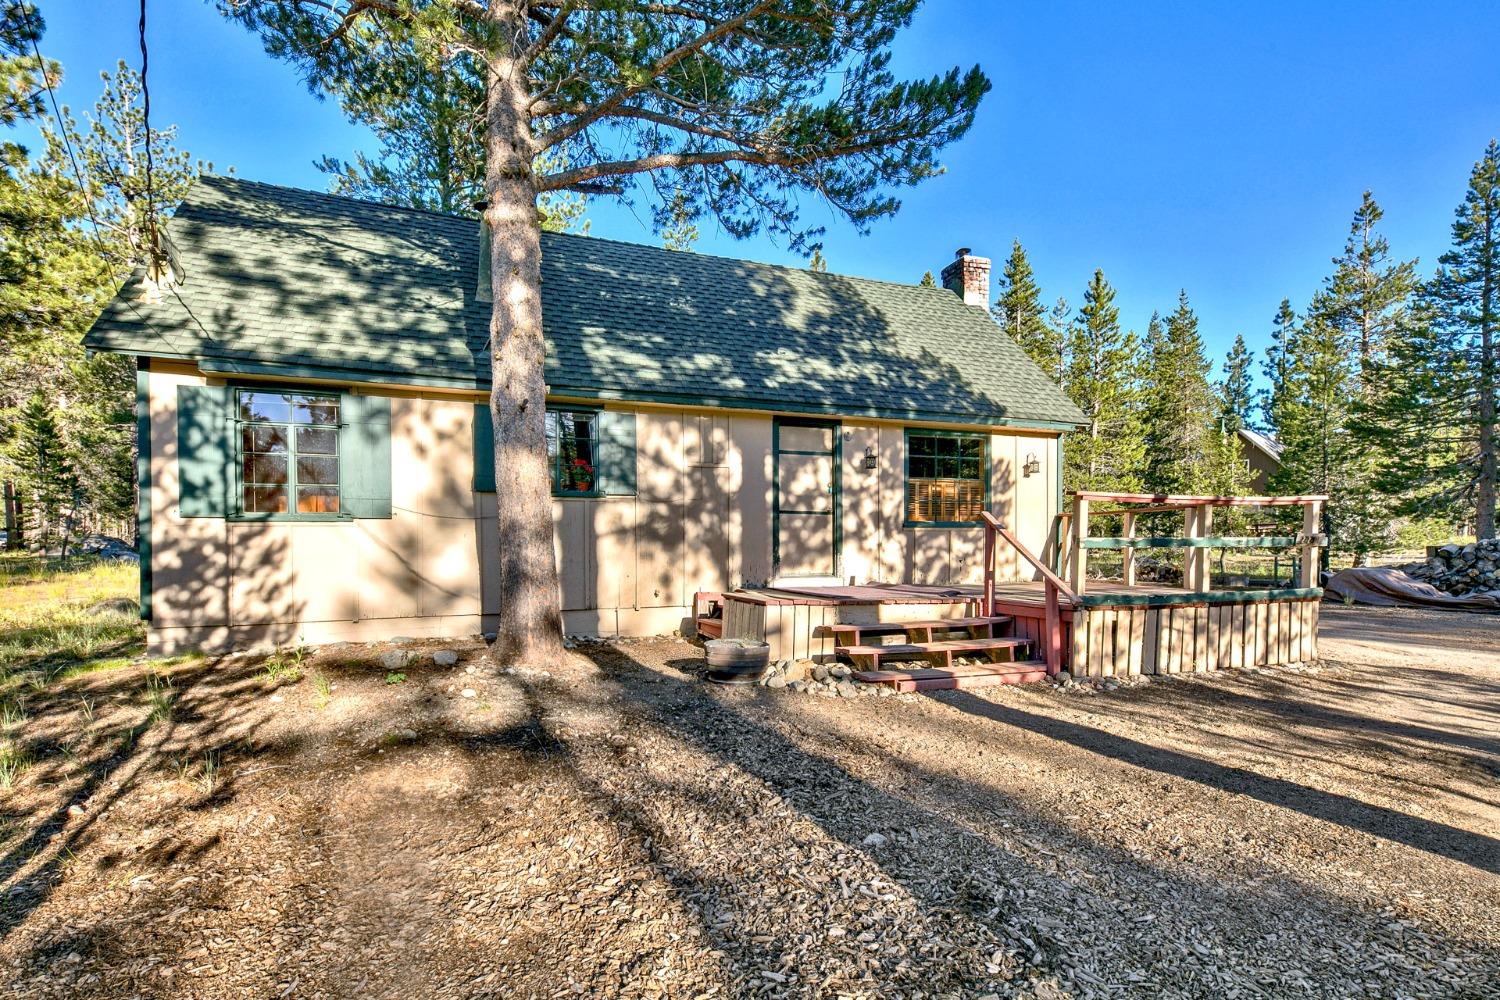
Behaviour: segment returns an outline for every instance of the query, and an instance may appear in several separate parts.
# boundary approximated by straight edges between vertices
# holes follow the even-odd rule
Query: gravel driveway
[[[587,664],[492,677],[479,645],[408,644],[403,683],[361,649],[325,650],[301,666],[301,679],[272,678],[251,658],[174,670],[167,718],[139,670],[81,678],[30,705],[34,748],[69,747],[5,794],[0,861],[0,994],[9,996],[292,997],[1500,997],[1500,617],[1325,608],[1322,670],[1188,677],[1102,694],[1034,687],[849,700],[702,685],[699,650],[675,639],[586,646]],[[431,652],[457,649],[457,666],[436,667]]]

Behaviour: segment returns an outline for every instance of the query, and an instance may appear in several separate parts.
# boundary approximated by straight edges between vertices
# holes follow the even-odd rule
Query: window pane
[[[333,457],[299,457],[297,463],[297,480],[299,485],[327,485],[338,486],[338,459]]]
[[[937,461],[938,476],[942,478],[956,478],[958,474],[958,461],[956,457],[948,456],[941,456]]]
[[[964,479],[973,480],[977,480],[981,479],[981,461],[977,458],[965,458],[961,460],[961,474]]]
[[[339,494],[337,489],[324,487],[315,487],[311,488],[299,487],[297,491],[297,513],[339,513]]]
[[[973,458],[981,458],[983,454],[983,447],[984,443],[982,438],[974,437],[960,439],[960,452],[964,457]]]
[[[338,405],[336,401],[321,397],[302,397],[292,406],[292,418],[294,422],[327,425],[336,425],[338,421]]]
[[[290,407],[286,396],[282,394],[256,391],[240,391],[239,396],[240,420],[284,422],[290,418]]]
[[[297,427],[296,432],[297,450],[299,455],[337,455],[337,430],[333,428],[315,427]]]
[[[935,460],[930,457],[923,457],[913,456],[909,461],[909,476],[916,478],[933,478],[936,474]]]
[[[242,477],[244,482],[248,484],[273,485],[283,485],[287,483],[287,458],[283,456],[257,455],[247,455],[242,464]]]
[[[249,513],[284,513],[287,509],[287,494],[286,487],[246,487],[243,492],[244,510]]]
[[[287,449],[287,435],[285,427],[271,426],[253,426],[242,428],[242,442],[246,451],[261,453],[285,453]]]
[[[935,438],[936,450],[939,455],[946,456],[956,456],[958,453],[958,439],[947,436]]]
[[[910,453],[914,456],[929,456],[934,454],[934,438],[927,436],[914,436],[909,437]]]

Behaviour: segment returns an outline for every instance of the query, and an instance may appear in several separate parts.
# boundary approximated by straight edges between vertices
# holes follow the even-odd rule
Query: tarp
[[[1325,586],[1325,594],[1330,600],[1385,607],[1423,607],[1462,611],[1500,611],[1500,591],[1477,592],[1462,596],[1450,595],[1424,582],[1415,579],[1399,569],[1367,567],[1343,570],[1333,575]]]

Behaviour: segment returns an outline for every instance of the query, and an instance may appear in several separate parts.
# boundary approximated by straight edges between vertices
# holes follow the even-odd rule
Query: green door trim
[[[780,458],[782,454],[820,457],[826,455],[832,459],[832,496],[829,515],[832,519],[832,570],[829,576],[841,576],[842,524],[842,427],[840,421],[795,417],[774,417],[772,427],[772,480],[773,502],[772,539],[772,578],[780,577],[780,519],[783,511],[780,490]],[[781,430],[783,426],[822,428],[831,430],[832,448],[826,452],[820,451],[782,450],[780,446]],[[785,512],[790,514],[823,512],[806,512],[788,508]]]

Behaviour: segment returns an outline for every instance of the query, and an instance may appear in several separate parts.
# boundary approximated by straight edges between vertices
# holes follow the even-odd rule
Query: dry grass
[[[0,557],[0,694],[10,694],[12,688],[41,679],[120,666],[144,652],[144,629],[135,611],[109,610],[90,613],[88,609],[106,601],[135,601],[138,588],[138,569],[135,565],[107,564],[92,560],[72,560],[65,564],[55,560],[15,555]]]

